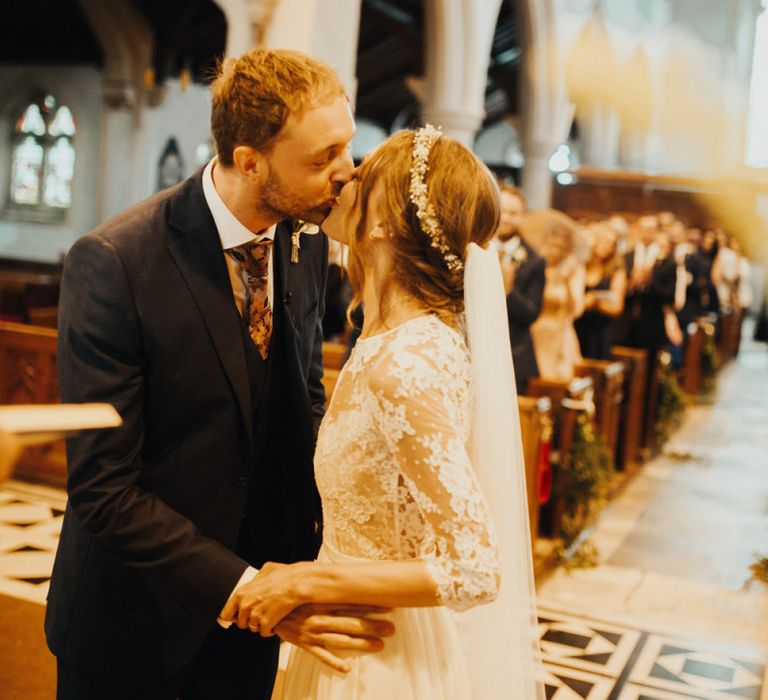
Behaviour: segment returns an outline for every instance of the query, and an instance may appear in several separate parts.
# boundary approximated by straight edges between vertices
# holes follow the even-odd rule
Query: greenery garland
[[[561,532],[564,552],[574,542],[595,513],[601,509],[607,500],[612,478],[615,472],[612,456],[603,439],[595,430],[591,418],[583,411],[577,415],[571,449],[571,457],[568,468],[560,471],[557,490],[564,503],[564,511],[561,523]],[[589,559],[595,558],[596,553],[592,547]]]
[[[675,430],[679,427],[682,421],[685,398],[671,363],[668,353],[662,353],[659,360],[658,367],[659,378],[656,420],[654,426],[654,441],[657,448],[661,447]]]

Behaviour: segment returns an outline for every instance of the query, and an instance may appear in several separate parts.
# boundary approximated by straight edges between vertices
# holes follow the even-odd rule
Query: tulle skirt
[[[282,700],[468,700],[473,697],[465,657],[460,642],[455,614],[445,606],[424,608],[399,608],[386,615],[396,626],[395,636],[386,639],[384,650],[373,653],[338,653],[349,662],[351,669],[347,674],[335,671],[304,651],[295,647],[291,649],[286,673]],[[338,564],[359,563],[363,560],[339,553],[324,545],[318,560]]]

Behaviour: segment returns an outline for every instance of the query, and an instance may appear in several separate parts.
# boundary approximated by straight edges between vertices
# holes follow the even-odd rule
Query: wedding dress
[[[338,673],[299,648],[291,649],[282,699],[286,700],[479,700],[460,635],[460,611],[491,601],[497,596],[500,569],[496,533],[468,454],[472,416],[471,369],[469,353],[462,334],[431,315],[418,317],[388,331],[359,340],[338,381],[319,435],[315,458],[316,480],[323,500],[324,540],[320,560],[343,564],[364,561],[421,559],[435,580],[441,606],[397,609],[387,615],[396,625],[396,636],[386,639],[383,652],[344,655],[352,670],[348,674]]]

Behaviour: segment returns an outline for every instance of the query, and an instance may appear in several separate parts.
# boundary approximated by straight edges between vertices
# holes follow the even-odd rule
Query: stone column
[[[153,35],[150,27],[130,0],[115,0],[107,4],[99,0],[79,0],[80,5],[104,52],[104,77],[100,159],[101,175],[99,179],[102,187],[98,197],[98,219],[102,220],[118,212],[139,199],[144,193],[144,181],[145,141],[141,132],[142,112],[147,104],[145,86],[147,71],[151,69]]]
[[[501,0],[427,0],[425,7],[426,51],[422,120],[442,127],[446,134],[471,147],[485,115],[484,102],[490,52]]]
[[[517,6],[520,19],[523,54],[523,89],[521,131],[525,161],[522,183],[530,209],[546,208],[551,204],[552,174],[549,170],[549,159],[558,147],[566,141],[572,120],[574,107],[569,101],[565,91],[563,67],[556,52],[558,35],[555,20],[555,8],[552,0],[518,0]]]
[[[353,102],[356,92],[356,66],[359,31],[361,0],[277,0],[267,0],[273,4],[271,19],[264,36],[264,45],[273,48],[286,48],[300,50],[330,63],[338,72]]]

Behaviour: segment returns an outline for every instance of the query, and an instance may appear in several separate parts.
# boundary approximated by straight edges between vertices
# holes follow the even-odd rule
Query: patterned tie
[[[230,250],[231,254],[241,265],[247,273],[248,299],[247,305],[249,333],[262,359],[266,360],[268,356],[270,340],[272,332],[272,310],[270,306],[268,294],[268,278],[269,256],[273,240],[265,239],[260,241],[248,243],[237,247]]]

